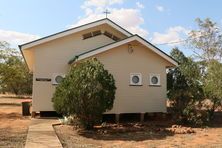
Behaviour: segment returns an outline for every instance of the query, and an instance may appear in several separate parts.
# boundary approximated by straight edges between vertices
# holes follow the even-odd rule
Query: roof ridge
[[[41,38],[34,40],[30,42],[25,43],[20,45],[17,45],[20,47],[31,43],[34,42],[47,38],[58,34],[66,32],[72,30],[76,29],[80,27],[95,23],[101,21],[105,20],[108,18],[104,18],[102,19],[101,19],[91,22],[81,25],[67,29],[66,29],[62,31],[60,31],[56,33],[51,34]]]
[[[19,45],[18,45],[21,50],[21,47],[35,42],[51,37],[59,34],[67,32],[73,30],[77,29],[81,27],[87,26],[88,25],[93,24],[98,22],[107,20],[120,28],[129,34],[132,35],[132,33],[130,33],[130,32],[119,25],[115,23],[115,22],[110,19],[106,18],[102,18],[104,19],[99,19],[95,21],[91,22],[81,25],[74,27],[61,31],[58,32],[53,34],[49,35],[46,36],[32,41]]]

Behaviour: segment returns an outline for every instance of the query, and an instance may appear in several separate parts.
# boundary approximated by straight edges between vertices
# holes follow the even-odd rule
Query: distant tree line
[[[32,73],[30,73],[22,56],[21,55],[20,51],[16,50],[18,49],[11,48],[9,43],[2,41],[0,41],[0,93],[12,93],[17,95],[26,94],[31,94],[32,92]]]

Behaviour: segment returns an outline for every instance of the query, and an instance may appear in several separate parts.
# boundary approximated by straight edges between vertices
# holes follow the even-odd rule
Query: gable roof
[[[150,49],[155,53],[157,54],[169,62],[176,66],[178,65],[178,62],[170,56],[152,44],[138,35],[134,35],[132,36],[127,38],[119,41],[118,42],[114,42],[107,45],[84,52],[74,56],[68,63],[68,64],[72,64],[74,62],[78,60],[81,60],[98,54],[114,48],[122,45],[133,41],[137,41],[139,42]]]
[[[52,40],[66,36],[80,31],[94,27],[99,25],[106,24],[110,25],[111,26],[127,36],[132,36],[132,34],[120,26],[109,19],[107,18],[99,20],[86,24],[73,28],[50,35],[33,41],[20,45],[19,46],[19,47],[21,50],[33,47],[34,46],[47,42]]]

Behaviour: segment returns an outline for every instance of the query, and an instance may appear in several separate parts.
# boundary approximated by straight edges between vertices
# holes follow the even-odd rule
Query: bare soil
[[[67,125],[58,125],[54,127],[59,138],[64,148],[75,148],[82,147],[87,148],[96,147],[109,148],[113,147],[118,148],[154,148],[158,147],[162,148],[181,147],[195,147],[193,148],[199,147],[206,148],[210,147],[217,148],[222,148],[222,116],[218,116],[216,120],[209,127],[199,128],[193,128],[173,125],[171,121],[152,121],[146,122],[142,124],[138,123],[120,123],[119,125],[115,124],[107,124],[104,126],[97,126],[95,130],[89,131],[82,130],[73,126]]]
[[[23,117],[21,113],[22,113],[22,111],[21,102],[25,100],[24,99],[0,97],[0,147],[7,148],[7,147],[14,148],[20,148],[24,147],[27,135],[28,128],[30,121],[30,117]]]

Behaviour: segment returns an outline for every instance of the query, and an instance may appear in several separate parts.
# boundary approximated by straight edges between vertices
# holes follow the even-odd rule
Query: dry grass
[[[21,114],[21,106],[19,106],[23,100],[22,99],[12,98],[5,98],[1,97],[0,100],[0,147],[6,148],[4,147],[17,148],[24,147],[25,142],[26,140],[28,128],[28,126],[30,122],[30,118],[28,117],[23,117]]]

